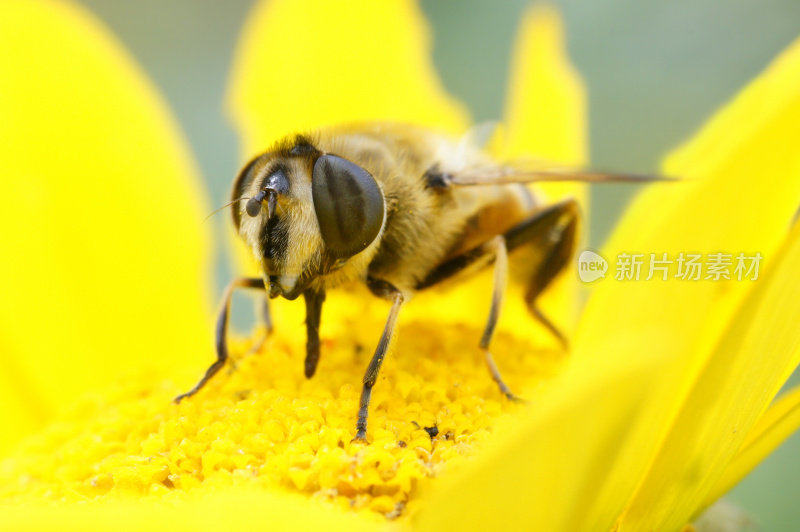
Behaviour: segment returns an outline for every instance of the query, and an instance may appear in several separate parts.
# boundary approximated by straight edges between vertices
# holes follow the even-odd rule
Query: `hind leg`
[[[516,226],[506,233],[509,250],[524,245],[534,245],[541,257],[528,282],[525,294],[526,303],[533,316],[566,348],[568,344],[566,337],[541,311],[537,305],[537,299],[568,263],[575,249],[576,244],[579,210],[577,203],[573,200],[567,200],[542,210],[527,220]]]
[[[525,301],[532,315],[557,338],[564,348],[568,348],[568,341],[561,331],[541,312],[537,305],[537,298],[569,262],[576,244],[579,209],[575,200],[567,200],[541,210],[509,231],[503,236],[499,236],[486,244],[487,251],[494,254],[494,287],[490,312],[480,346],[483,350],[492,376],[503,393],[511,400],[518,400],[504,382],[493,360],[489,346],[497,321],[506,285],[507,271],[507,253],[522,245],[532,245],[538,250],[542,257],[532,274],[525,291]]]
[[[541,209],[502,235],[504,239],[505,249],[510,252],[524,245],[537,251],[538,258],[534,270],[530,274],[525,296],[528,307],[533,316],[566,347],[567,339],[540,310],[537,305],[537,299],[559,273],[564,269],[573,253],[576,244],[578,220],[580,216],[579,206],[575,200],[570,199]],[[421,290],[434,286],[456,275],[477,262],[485,259],[487,255],[494,255],[496,245],[490,240],[437,266],[415,288]]]
[[[472,265],[487,260],[494,261],[494,277],[491,307],[480,345],[492,376],[502,393],[512,400],[518,400],[504,382],[491,354],[489,348],[498,320],[506,287],[508,269],[507,253],[523,245],[532,247],[538,251],[541,258],[537,263],[526,290],[526,301],[533,316],[566,346],[566,338],[536,306],[537,298],[568,262],[575,246],[579,209],[575,200],[568,200],[542,209],[507,232],[441,264],[431,271],[416,287],[419,291],[433,286],[456,275]]]
[[[496,364],[493,359],[490,349],[490,345],[499,317],[506,288],[508,271],[507,249],[506,238],[502,235],[498,235],[473,249],[442,264],[431,272],[420,284],[417,288],[426,288],[434,285],[462,271],[469,266],[479,261],[493,262],[494,273],[492,297],[489,313],[479,346],[483,351],[487,365],[492,376],[502,393],[511,400],[518,400],[505,383]]]

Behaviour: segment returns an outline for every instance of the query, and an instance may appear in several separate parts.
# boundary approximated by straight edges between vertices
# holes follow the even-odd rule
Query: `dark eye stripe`
[[[338,210],[340,211],[340,217],[344,219],[346,215],[350,216],[354,225],[361,228],[365,223],[365,208],[354,209],[350,208],[351,206],[342,202]],[[342,179],[347,189],[347,194],[353,198],[353,203],[357,203],[359,206],[363,206],[368,200],[365,196],[364,192],[355,179]]]
[[[366,248],[375,239],[381,228],[384,215],[384,198],[373,176],[363,168],[345,159],[331,154],[321,156],[315,163],[312,175],[312,194],[315,212],[320,226],[320,231],[328,253],[335,258],[344,258],[352,256]]]
[[[288,236],[288,226],[278,216],[274,216],[263,226],[260,237],[261,248],[263,256],[277,264],[281,264],[285,262],[288,252],[289,237]]]
[[[335,212],[334,221],[335,225],[336,223],[338,235],[346,235],[348,230],[347,224],[348,216],[356,213],[350,212],[346,207],[345,201],[335,201],[330,203],[332,208]],[[361,194],[357,187],[351,180],[345,179],[331,179],[326,182],[332,198],[340,198],[347,197],[342,194],[341,185],[343,181],[351,185],[347,187],[351,192],[351,197],[355,188],[355,195]],[[355,221],[353,217],[351,220]]]

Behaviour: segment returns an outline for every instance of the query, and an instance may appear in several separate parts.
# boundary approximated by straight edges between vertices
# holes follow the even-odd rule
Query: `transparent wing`
[[[512,164],[472,167],[452,172],[442,172],[442,177],[448,184],[458,186],[498,185],[503,184],[545,182],[577,182],[600,183],[642,183],[672,181],[681,181],[677,178],[658,175],[610,172],[597,170],[554,166],[534,161],[519,161]]]

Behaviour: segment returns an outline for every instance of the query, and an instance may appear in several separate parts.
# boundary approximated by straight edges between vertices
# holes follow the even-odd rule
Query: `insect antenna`
[[[257,193],[256,195],[248,199],[245,210],[246,210],[247,214],[253,217],[257,216],[260,212],[264,198],[267,197],[268,203],[268,220],[272,217],[275,212],[278,192],[271,188],[265,188]]]
[[[246,198],[238,198],[240,199],[233,200],[209,213],[204,219],[204,222],[208,220],[213,216],[223,210],[231,206],[235,203],[239,201],[241,201]]]
[[[271,189],[266,189],[256,194],[258,195],[248,198],[239,198],[231,201],[209,213],[203,220],[206,221],[216,214],[240,201],[247,201],[246,209],[248,214],[251,216],[255,216],[260,212],[261,204],[265,196],[268,196],[268,218],[271,218],[275,211],[277,199],[277,193]]]

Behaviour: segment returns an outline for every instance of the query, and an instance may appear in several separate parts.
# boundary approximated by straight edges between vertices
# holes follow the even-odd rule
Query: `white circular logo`
[[[608,263],[604,257],[590,250],[585,250],[580,253],[577,263],[579,279],[586,283],[590,283],[604,277],[608,269]]]

